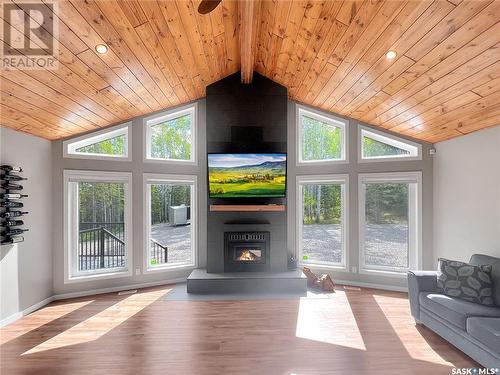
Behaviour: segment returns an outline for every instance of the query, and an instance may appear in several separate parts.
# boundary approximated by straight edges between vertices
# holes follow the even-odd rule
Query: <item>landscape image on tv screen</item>
[[[286,194],[286,154],[208,154],[208,161],[209,185],[209,194],[210,198],[283,198]]]

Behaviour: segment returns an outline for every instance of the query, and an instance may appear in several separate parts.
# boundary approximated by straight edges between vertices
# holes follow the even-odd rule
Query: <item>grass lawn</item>
[[[231,198],[254,197],[264,196],[269,197],[283,197],[285,189],[284,186],[284,182],[280,182],[277,177],[275,180],[262,182],[228,183],[210,183],[211,191],[211,197],[218,198]]]
[[[212,173],[210,176],[210,196],[213,198],[234,198],[257,197],[283,197],[285,192],[286,178],[283,176],[271,177],[261,181],[248,181],[248,177],[241,174],[217,173]]]

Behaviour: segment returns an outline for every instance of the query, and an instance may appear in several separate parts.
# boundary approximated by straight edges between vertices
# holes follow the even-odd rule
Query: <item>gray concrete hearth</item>
[[[225,273],[207,273],[207,269],[194,269],[187,280],[187,293],[200,294],[260,293],[288,293],[307,294],[307,279],[301,269],[291,271],[274,273],[270,272],[247,272]]]

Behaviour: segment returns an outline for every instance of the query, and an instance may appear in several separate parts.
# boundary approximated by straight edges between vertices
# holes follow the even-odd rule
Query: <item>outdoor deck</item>
[[[124,235],[122,222],[121,226],[114,223],[113,232],[117,234],[116,236],[109,231],[102,231],[102,227],[109,227],[109,223],[87,223],[88,229],[80,231],[80,245],[79,270],[91,270],[122,267],[125,265],[125,255],[123,243]],[[174,226],[166,223],[152,225],[151,236],[152,241],[150,247],[152,264],[175,263],[187,263],[191,261],[191,237],[190,224],[184,225]]]

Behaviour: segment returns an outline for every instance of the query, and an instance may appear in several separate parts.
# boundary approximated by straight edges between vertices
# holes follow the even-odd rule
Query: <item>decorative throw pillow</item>
[[[474,265],[462,262],[449,260],[441,258],[438,261],[438,271],[437,286],[439,291],[446,295],[458,298],[475,303],[491,306],[493,305],[492,290],[492,265]]]

